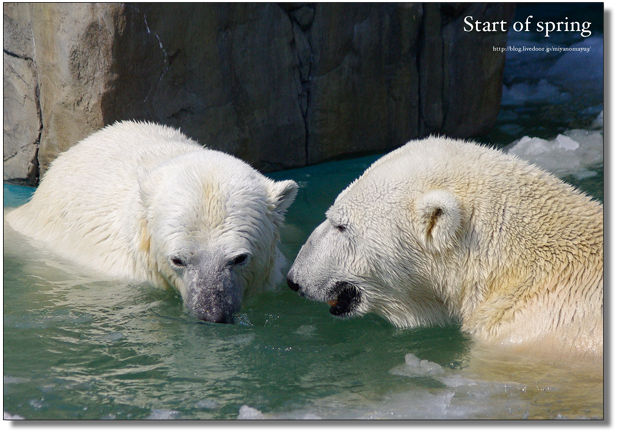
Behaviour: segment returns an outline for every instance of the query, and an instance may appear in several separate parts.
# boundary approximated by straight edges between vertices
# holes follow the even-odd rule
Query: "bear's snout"
[[[186,305],[191,314],[202,321],[214,323],[230,324],[234,324],[235,314],[241,308],[218,300],[212,299],[208,301],[206,300],[210,298],[199,298],[203,300],[195,301]]]
[[[298,292],[300,287],[296,282],[294,282],[290,275],[290,273],[287,277],[287,283],[290,288],[295,291]]]
[[[327,302],[331,306],[330,311],[331,314],[337,316],[348,316],[354,313],[361,300],[361,294],[358,288],[351,283],[340,281],[335,284],[331,291],[334,296],[335,297]]]
[[[214,310],[200,313],[196,313],[196,315],[200,320],[213,323],[230,324],[234,324],[234,314],[230,312],[222,310]]]
[[[225,323],[230,324],[234,323],[235,318],[235,314],[241,310],[243,297],[243,290],[237,285],[233,281],[229,275],[212,271],[204,267],[187,271],[190,276],[187,292],[184,299],[184,303],[187,309],[196,317],[203,321],[215,323]]]

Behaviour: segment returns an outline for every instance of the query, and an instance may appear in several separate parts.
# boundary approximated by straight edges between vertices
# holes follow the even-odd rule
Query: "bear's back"
[[[100,271],[115,270],[121,275],[133,277],[136,265],[129,249],[141,214],[139,175],[140,167],[148,170],[182,155],[205,149],[178,131],[171,128],[150,123],[128,122],[119,122],[91,135],[60,155],[52,163],[30,201],[7,215],[5,220],[17,231],[36,240],[42,241],[61,253],[82,263],[91,263],[90,258],[98,259]],[[128,254],[117,255],[120,251]]]
[[[66,170],[65,176],[81,171],[88,171],[90,177],[101,174],[108,178],[110,169],[115,171],[115,175],[122,177],[126,174],[133,175],[138,166],[150,169],[159,164],[180,155],[204,148],[179,131],[165,126],[150,123],[124,121],[107,127],[86,138],[59,156],[52,164],[49,171]]]

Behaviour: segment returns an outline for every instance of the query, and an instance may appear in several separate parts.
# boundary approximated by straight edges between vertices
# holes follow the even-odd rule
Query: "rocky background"
[[[264,172],[303,166],[339,157],[392,150],[413,138],[439,133],[455,137],[469,137],[484,134],[492,127],[500,106],[504,55],[492,48],[506,46],[506,33],[463,32],[463,17],[470,15],[481,21],[511,20],[515,10],[512,4],[405,3],[193,4],[4,3],[4,180],[35,185],[56,155],[101,127],[123,119],[148,120],[175,126],[202,144],[234,154]]]

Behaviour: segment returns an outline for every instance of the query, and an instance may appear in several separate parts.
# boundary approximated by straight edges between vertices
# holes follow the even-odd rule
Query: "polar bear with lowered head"
[[[550,174],[513,156],[469,142],[433,137],[411,142],[380,159],[338,196],[326,214],[327,220],[315,229],[300,251],[288,275],[288,285],[306,298],[329,303],[333,315],[345,317],[374,312],[400,327],[415,327],[456,322],[477,340],[492,345],[501,344],[542,354],[603,355],[603,206]]]
[[[240,310],[244,297],[274,286],[282,274],[284,259],[277,246],[285,212],[295,198],[298,186],[292,181],[273,182],[240,160],[222,152],[206,149],[174,129],[150,123],[121,122],[100,130],[60,155],[52,164],[30,202],[7,214],[7,221],[17,231],[47,244],[52,249],[82,265],[107,275],[149,283],[157,287],[178,289],[188,310],[202,320],[231,324],[235,312]]]

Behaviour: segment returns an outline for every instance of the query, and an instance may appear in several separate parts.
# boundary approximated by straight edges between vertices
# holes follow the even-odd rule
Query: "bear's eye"
[[[186,263],[183,259],[179,257],[174,256],[170,258],[170,262],[171,262],[173,266],[180,268],[186,267]]]
[[[240,254],[232,259],[230,263],[233,266],[237,266],[246,263],[249,257],[248,254]]]
[[[336,225],[335,228],[340,232],[344,232],[346,229],[347,228],[343,225]]]

